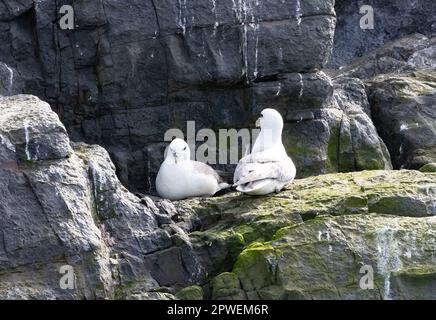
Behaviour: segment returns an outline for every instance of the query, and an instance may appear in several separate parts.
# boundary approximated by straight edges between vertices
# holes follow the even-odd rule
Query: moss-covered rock
[[[436,172],[436,163],[430,163],[428,164],[427,164],[423,166],[418,170],[421,172]]]
[[[278,254],[272,246],[268,243],[261,243],[257,242],[252,244],[240,254],[233,268],[233,272],[239,276],[244,290],[248,291],[252,291],[257,288],[261,288],[275,283],[275,267],[277,264],[277,258]]]
[[[175,297],[180,300],[202,300],[203,298],[203,289],[199,286],[191,286],[183,289],[176,294]]]
[[[298,227],[280,229],[272,241],[253,245],[242,252],[234,267],[234,271],[241,280],[242,288],[248,295],[271,299],[371,299],[418,298],[430,298],[436,295],[436,271],[434,267],[435,251],[436,220],[432,218],[417,219],[410,217],[394,217],[376,214],[369,215],[350,215],[338,217],[326,216],[309,221]],[[360,285],[368,273],[366,267],[373,271],[372,289]]]
[[[213,279],[212,284],[212,299],[245,299],[246,297],[245,292],[241,288],[240,281],[236,273],[226,272],[219,275]]]
[[[213,299],[341,299],[370,299],[393,298],[414,295],[410,292],[403,292],[409,284],[402,280],[401,285],[393,284],[394,273],[404,270],[421,270],[430,266],[434,261],[431,254],[436,212],[436,174],[405,170],[397,171],[369,171],[331,174],[297,180],[286,190],[278,194],[261,197],[250,197],[233,193],[215,198],[183,201],[182,204],[199,213],[201,221],[209,221],[209,227],[191,234],[191,238],[205,263],[213,261],[209,269]],[[363,275],[359,273],[365,264],[374,269],[374,290],[362,290],[358,284]]]

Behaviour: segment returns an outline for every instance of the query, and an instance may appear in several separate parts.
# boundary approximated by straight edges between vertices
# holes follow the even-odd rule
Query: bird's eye
[[[183,150],[185,151],[187,149],[186,145],[185,148]]]
[[[260,114],[260,118],[264,117],[263,116],[263,114]]]

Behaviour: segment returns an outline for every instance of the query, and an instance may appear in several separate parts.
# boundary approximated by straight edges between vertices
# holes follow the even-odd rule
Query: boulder
[[[436,132],[434,126],[434,110],[435,76],[434,72],[436,45],[436,37],[429,37],[419,34],[413,34],[388,43],[374,51],[368,52],[361,58],[356,59],[347,66],[335,71],[330,70],[328,74],[337,82],[349,77],[358,77],[364,82],[371,111],[366,113],[371,116],[378,133],[388,148],[394,168],[406,168],[417,169],[426,164],[435,161]]]
[[[304,226],[296,228],[285,228],[278,231],[271,242],[263,243],[254,243],[241,253],[233,268],[233,272],[241,280],[241,286],[248,296],[257,297],[261,299],[354,299],[374,300],[432,299],[436,293],[436,271],[432,262],[435,254],[434,233],[435,221],[432,217],[421,220],[401,217],[389,218],[375,213],[368,216],[348,216],[321,218],[306,222]]]
[[[0,298],[5,299],[28,299],[165,298],[171,298],[171,293],[160,293],[160,283],[176,286],[187,286],[202,272],[192,252],[186,232],[171,220],[171,207],[154,203],[150,198],[140,199],[123,187],[115,174],[115,168],[107,152],[99,146],[91,146],[81,143],[72,143],[72,148],[65,129],[49,105],[34,96],[0,97],[1,116],[0,121],[1,142],[0,175],[0,232],[3,240],[0,245]],[[72,287],[62,288],[61,283],[65,270],[72,270],[75,276],[71,282]],[[154,265],[165,265],[165,261],[178,261],[171,270],[164,268],[157,270]],[[170,217],[165,221],[157,217]]]
[[[203,289],[199,286],[191,286],[183,289],[176,294],[176,298],[180,299],[181,300],[203,300]]]
[[[238,277],[235,273],[228,272],[224,272],[217,276],[213,279],[212,286],[213,290],[212,295],[212,300],[229,300],[233,299],[238,300],[246,299],[246,296],[244,292],[241,288],[240,281]]]
[[[375,124],[381,137],[385,142],[389,149],[394,167],[401,168],[419,169],[423,165],[436,161],[436,130],[435,126],[436,86],[436,73],[430,69],[423,69],[415,72],[398,75],[381,75],[367,82],[369,100],[371,104],[372,113]]]
[[[64,126],[60,121],[58,116],[53,112],[48,104],[33,96],[25,95],[8,97],[0,97],[0,134],[3,148],[5,147],[14,153],[14,159],[24,161],[54,160],[68,157],[72,152],[69,142],[70,141]]]
[[[298,111],[290,111],[286,117],[287,122],[284,129],[283,140],[289,154],[296,164],[298,177],[305,177],[317,174],[322,174],[334,172],[343,172],[378,169],[391,169],[390,156],[384,143],[380,138],[372,121],[370,108],[363,83],[360,79],[343,77],[337,79],[331,83],[332,89],[332,96],[328,105],[321,109],[310,109]]]

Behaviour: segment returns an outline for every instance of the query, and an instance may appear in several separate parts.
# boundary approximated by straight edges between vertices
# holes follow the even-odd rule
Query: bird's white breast
[[[163,163],[158,173],[156,180],[156,187],[157,191],[161,197],[171,200],[178,200],[191,197],[213,195],[218,189],[218,184],[215,178],[204,174],[199,174],[194,171],[191,161],[187,161],[176,164],[171,164]]]

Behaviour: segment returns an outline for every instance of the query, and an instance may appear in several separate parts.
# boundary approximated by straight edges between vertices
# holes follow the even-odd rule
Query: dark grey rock
[[[72,152],[69,139],[64,126],[60,121],[57,115],[51,111],[50,106],[46,103],[33,96],[23,95],[8,97],[0,97],[0,134],[5,145],[16,154],[16,160],[31,161],[61,159],[69,156]]]
[[[436,25],[434,18],[436,11],[436,3],[432,0],[408,1],[410,0],[370,0],[363,2],[359,0],[335,0],[335,9],[338,17],[332,58],[329,65],[333,68],[338,68],[349,64],[356,57],[364,55],[367,52],[372,51],[386,43],[414,33],[420,33],[424,35],[429,36],[436,33]],[[360,27],[360,20],[363,14],[358,13],[361,5],[370,5],[374,8],[375,24],[373,30],[362,30]]]
[[[416,68],[421,68],[419,69],[426,68],[436,68],[436,36],[431,39],[432,44],[428,47],[414,52],[412,56],[410,56],[407,62],[410,65]]]
[[[391,155],[394,168],[405,168],[418,169],[428,163],[436,162],[436,149],[435,112],[436,80],[434,70],[426,69],[411,73],[400,75],[381,75],[368,82],[368,90],[374,121],[380,135],[387,145]]]
[[[146,198],[142,200],[129,192],[118,180],[114,166],[107,152],[99,146],[90,146],[83,143],[72,143],[72,149],[64,128],[57,116],[48,105],[35,97],[22,95],[0,98],[0,196],[0,294],[2,299],[69,299],[128,298],[135,294],[134,288],[138,287],[143,295],[135,298],[146,298],[148,293],[160,286],[157,281],[171,285],[187,286],[201,276],[201,267],[195,264],[196,258],[185,231],[174,222],[175,210],[169,203],[156,205],[151,199]],[[153,263],[164,265],[166,257],[165,252],[178,252],[182,263],[173,265],[179,273],[164,268],[155,279],[151,272]],[[75,273],[75,285],[73,290],[61,289],[59,282],[62,276],[59,269],[64,265],[70,265]],[[159,227],[159,219],[165,216],[169,231]],[[30,160],[22,158],[22,148],[32,155]],[[26,140],[25,130],[32,134],[28,140],[29,148],[22,145]]]
[[[24,86],[23,81],[21,77],[18,73],[16,69],[9,67],[7,64],[0,62],[0,95],[9,96],[19,94],[23,92],[23,88]]]
[[[342,67],[338,70],[329,72],[334,77],[338,76],[356,77],[365,80],[383,74],[394,73],[398,74],[415,70],[421,68],[430,68],[435,64],[434,49],[436,42],[436,37],[429,38],[421,34],[412,34],[390,42],[373,51],[367,53],[361,57],[354,60],[348,65]]]
[[[18,1],[13,0],[9,1],[3,1],[0,5],[0,21],[6,21],[11,20],[22,14],[31,8],[34,4],[32,0],[20,0]]]
[[[338,171],[342,172],[366,170],[388,169],[392,169],[390,155],[383,140],[380,138],[371,118],[371,113],[370,106],[368,102],[364,83],[358,79],[352,78],[341,78],[334,81],[334,97],[336,103],[345,115],[341,121],[338,140]]]
[[[354,78],[339,78],[331,83],[333,100],[329,99],[330,104],[321,109],[312,109],[300,111],[290,111],[286,117],[287,121],[284,131],[283,140],[289,154],[297,165],[297,176],[301,177],[332,172],[345,172],[363,170],[392,169],[389,153],[384,143],[380,138],[370,116],[371,112],[363,82]]]
[[[279,79],[275,81],[259,82],[254,84],[252,90],[251,102],[253,106],[252,109],[256,117],[265,108],[273,108],[279,111],[286,117],[290,117],[297,112],[305,111],[308,109],[319,109],[327,107],[331,104],[331,100],[333,93],[333,86],[330,78],[321,71],[316,73],[297,73],[281,75]]]

